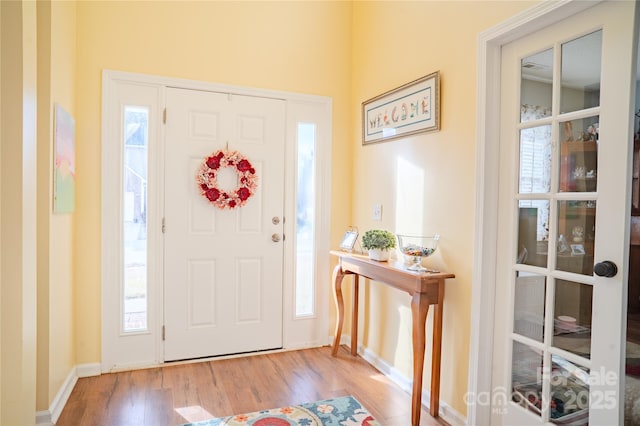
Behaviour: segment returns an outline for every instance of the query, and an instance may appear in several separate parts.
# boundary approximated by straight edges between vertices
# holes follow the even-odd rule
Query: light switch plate
[[[373,207],[373,220],[376,221],[381,221],[382,219],[382,205],[380,204],[374,204]]]

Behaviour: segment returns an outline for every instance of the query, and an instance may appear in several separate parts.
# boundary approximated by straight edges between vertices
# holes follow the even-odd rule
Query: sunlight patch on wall
[[[398,157],[396,167],[396,219],[395,230],[397,234],[422,235],[423,229],[424,205],[424,170],[402,157]]]
[[[412,314],[410,306],[401,305],[397,307],[400,321],[398,331],[397,343],[393,365],[405,374],[407,374],[410,378],[412,369],[413,354],[412,335]]]

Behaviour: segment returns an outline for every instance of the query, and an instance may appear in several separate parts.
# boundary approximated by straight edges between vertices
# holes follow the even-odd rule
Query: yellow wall
[[[50,182],[52,169],[51,136],[52,121],[50,92],[51,88],[50,68],[51,58],[51,11],[50,2],[39,2],[37,7],[38,43],[38,140],[38,188],[37,201],[40,207],[37,213],[38,229],[37,250],[38,254],[37,269],[38,294],[37,299],[38,314],[37,321],[38,326],[37,365],[37,394],[36,405],[38,410],[48,409],[49,389],[49,357],[50,353],[49,336],[50,308],[49,304],[50,292],[50,263],[49,254],[51,210],[45,207],[52,194]]]
[[[100,362],[100,208],[101,70],[110,69],[321,95],[333,97],[333,152],[331,240],[335,247],[347,225],[357,225],[361,231],[376,227],[417,233],[438,231],[442,236],[440,250],[429,263],[456,274],[456,279],[448,282],[445,307],[441,398],[463,415],[466,411],[462,398],[467,386],[473,228],[475,153],[476,42],[478,33],[530,6],[535,2],[355,2],[81,2],[77,4],[77,45],[76,96],[78,188],[74,244],[76,293],[75,314],[78,319],[76,349],[78,364]],[[442,73],[441,131],[365,147],[361,147],[360,102],[436,70]],[[411,376],[410,314],[408,296],[375,284],[364,292],[365,305],[364,344],[407,376]],[[383,203],[383,222],[371,221],[371,208],[374,203]],[[403,188],[416,193],[402,208],[395,208]],[[421,178],[408,180],[404,173],[411,169]],[[421,212],[416,220],[409,219],[415,211]]]
[[[44,0],[37,3],[38,21],[38,359],[37,382],[37,411],[47,410],[69,374],[75,366],[73,260],[73,214],[54,214],[52,209],[53,187],[54,124],[55,120],[54,108],[56,103],[66,110],[71,116],[75,116],[75,66],[76,26],[75,3]]]
[[[3,106],[2,87],[3,83],[2,76],[2,62],[7,60],[0,52],[0,129],[2,129]],[[0,130],[0,189],[2,186],[2,181],[3,177],[2,168],[2,148],[4,136]],[[4,346],[4,342],[2,332],[2,317],[0,314],[0,366],[2,366],[2,346]],[[0,372],[0,420],[2,417],[2,403],[3,399],[2,394],[2,390],[4,387],[2,384],[2,375]],[[0,245],[2,242],[2,197],[0,197]],[[3,39],[2,24],[2,7],[0,7],[0,47],[1,49]],[[0,306],[2,306],[2,263],[0,260]]]
[[[73,307],[74,303],[73,290],[73,226],[74,214],[56,214],[51,217],[51,239],[50,248],[51,270],[50,305],[52,310],[50,328],[51,332],[50,379],[50,402],[75,364],[74,325]],[[54,103],[59,103],[71,116],[76,117],[75,99],[76,31],[76,20],[75,3],[53,1],[52,6],[52,35],[51,98]],[[52,203],[49,198],[49,210]],[[76,146],[80,142],[76,138]]]
[[[0,2],[2,32],[0,53],[2,70],[0,84],[2,91],[0,100],[3,126],[0,130],[1,187],[0,192],[2,201],[0,215],[0,292],[1,296],[0,367],[0,424],[12,425],[33,424],[35,416],[36,381],[36,137],[36,2]]]
[[[439,250],[426,264],[455,273],[456,279],[447,281],[444,311],[441,399],[463,415],[467,411],[462,398],[467,389],[468,359],[470,324],[475,162],[476,53],[477,37],[480,32],[531,6],[535,2],[443,1],[419,2],[354,2],[351,114],[353,118],[350,142],[353,147],[353,223],[362,231],[373,228],[416,234],[441,233]],[[361,143],[360,110],[363,101],[437,70],[441,77],[441,131],[363,147]],[[411,315],[408,295],[374,283],[365,295],[363,343],[406,376],[411,378]],[[373,222],[371,210],[374,203],[383,204],[382,222]],[[428,341],[431,334],[431,312],[428,319]],[[425,384],[430,372],[425,368]],[[425,364],[431,365],[428,355]]]
[[[101,286],[101,212],[100,178],[101,164],[101,72],[105,69],[133,72],[328,96],[333,97],[333,133],[332,240],[336,246],[351,217],[349,201],[351,176],[350,167],[351,147],[349,143],[351,120],[350,86],[351,68],[350,34],[352,6],[350,2],[177,2],[78,2],[77,7],[77,103],[76,107],[77,151],[77,194],[75,238],[76,317],[83,320],[77,322],[77,360],[78,364],[99,362],[101,357],[100,300]]]
[[[442,236],[440,248],[429,264],[457,274],[447,285],[445,307],[441,398],[463,415],[466,411],[462,398],[467,386],[473,228],[475,147],[476,41],[479,32],[527,8],[536,2],[472,1],[298,2],[103,2],[54,2],[39,5],[48,16],[39,28],[42,58],[50,60],[41,77],[44,115],[38,125],[42,135],[38,146],[45,151],[39,161],[47,173],[38,176],[38,225],[47,232],[38,236],[39,311],[38,410],[47,409],[73,364],[101,362],[100,182],[101,102],[101,71],[109,69],[329,96],[333,99],[333,151],[331,241],[335,247],[347,225],[418,233],[439,232]],[[20,168],[26,164],[5,136],[20,140],[21,122],[2,109],[3,123],[20,123],[2,127],[0,230],[2,249],[0,300],[1,420],[30,424],[35,404],[35,256],[25,257],[16,248],[35,251],[35,226],[19,228],[14,223],[31,223],[30,198],[21,210],[7,204],[35,192],[33,179]],[[442,131],[361,147],[360,106],[362,101],[438,69],[442,79]],[[407,295],[374,283],[365,289],[363,344],[408,377],[411,373],[410,314]],[[51,183],[51,131],[53,102],[59,102],[76,118],[77,188],[75,215],[50,215]],[[35,3],[2,2],[2,81],[22,81],[32,94],[35,75]],[[14,52],[27,58],[21,74],[5,60]],[[383,204],[383,222],[371,221],[372,204]],[[2,85],[2,103],[11,96],[8,85]],[[26,19],[15,19],[24,10]]]

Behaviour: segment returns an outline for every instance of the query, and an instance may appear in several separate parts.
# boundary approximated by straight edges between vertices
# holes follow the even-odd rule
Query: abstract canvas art
[[[54,178],[53,209],[54,213],[70,213],[74,211],[75,205],[75,123],[73,117],[58,104],[55,104],[54,131]]]

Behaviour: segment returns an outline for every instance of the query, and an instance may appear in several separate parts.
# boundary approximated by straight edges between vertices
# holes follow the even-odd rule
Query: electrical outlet
[[[373,207],[373,220],[376,221],[381,221],[382,219],[382,205],[380,204],[374,204]]]

